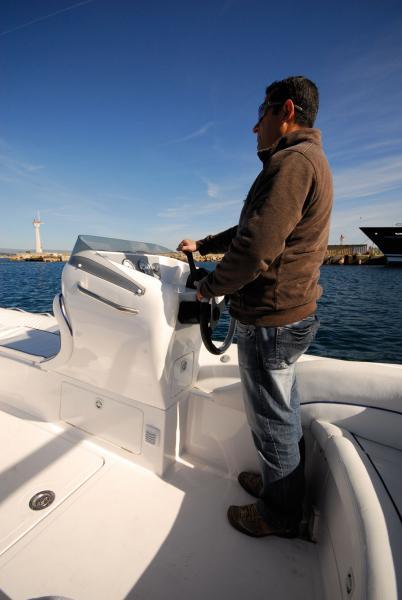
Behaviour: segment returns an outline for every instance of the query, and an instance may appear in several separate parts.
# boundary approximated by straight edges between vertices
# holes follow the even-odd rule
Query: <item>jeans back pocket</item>
[[[278,328],[278,333],[277,346],[279,358],[289,364],[293,364],[302,354],[306,352],[308,348],[313,341],[319,328],[319,319],[314,315],[300,321]]]

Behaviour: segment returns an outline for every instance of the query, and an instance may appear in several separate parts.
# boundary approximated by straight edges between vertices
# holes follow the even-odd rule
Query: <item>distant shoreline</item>
[[[361,266],[366,265],[386,265],[387,261],[385,256],[381,254],[372,255],[368,254],[346,254],[344,255],[327,255],[324,260],[323,265],[357,265]],[[220,262],[225,254],[211,254],[204,256],[200,255],[197,251],[193,255],[195,262]],[[187,256],[180,252],[165,253],[165,255],[187,263]]]
[[[70,257],[70,253],[61,253],[51,252],[39,253],[23,252],[25,253],[7,254],[0,254],[0,258],[5,258],[10,261],[23,262],[67,262]]]
[[[386,265],[387,261],[384,255],[359,254],[347,255],[327,255],[324,260],[323,265]],[[63,253],[49,252],[38,255],[26,252],[24,253],[4,253],[0,254],[0,258],[8,260],[12,262],[43,262],[47,263],[52,262],[67,262],[70,258],[70,253]],[[195,262],[220,262],[225,254],[210,254],[203,256],[196,251],[193,255]],[[168,252],[161,255],[179,260],[183,262],[187,262],[187,258],[185,254],[181,252]]]

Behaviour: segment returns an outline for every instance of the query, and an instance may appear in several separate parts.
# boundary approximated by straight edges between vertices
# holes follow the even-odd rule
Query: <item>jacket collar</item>
[[[298,145],[305,142],[321,145],[321,132],[319,129],[311,128],[302,128],[283,136],[271,146],[258,151],[257,154],[264,165],[275,153],[290,147]]]

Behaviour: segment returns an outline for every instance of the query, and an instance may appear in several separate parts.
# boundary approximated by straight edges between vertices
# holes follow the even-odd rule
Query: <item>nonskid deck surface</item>
[[[58,353],[60,348],[60,338],[59,331],[56,319],[52,315],[31,313],[23,311],[0,308],[0,346],[33,355],[47,358]]]
[[[235,482],[187,463],[176,463],[163,480],[140,468],[95,446],[53,431],[51,426],[0,413],[0,434],[3,440],[3,429],[12,422],[13,436],[21,429],[18,446],[21,466],[31,468],[31,478],[21,480],[17,463],[11,459],[7,472],[9,489],[21,486],[18,502],[8,504],[10,515],[7,522],[20,511],[28,510],[25,505],[30,492],[26,486],[49,488],[53,483],[46,470],[64,460],[72,469],[74,453],[82,453],[91,464],[92,474],[82,478],[83,460],[76,462],[76,489],[0,556],[0,589],[7,597],[17,600],[46,596],[63,596],[76,600],[119,600],[125,598],[156,600],[172,596],[178,599],[251,598],[312,599],[321,597],[316,546],[305,541],[274,538],[255,539],[244,536],[231,528],[226,519],[227,506],[232,503],[247,503],[252,500]],[[39,447],[31,448],[33,438]],[[70,471],[68,478],[74,480]]]
[[[0,411],[0,425],[2,449],[0,456],[0,556],[20,538],[59,505],[103,465],[103,458],[41,427],[38,423]],[[32,510],[29,505],[32,498],[38,493],[49,490],[56,495],[52,503],[46,510]]]

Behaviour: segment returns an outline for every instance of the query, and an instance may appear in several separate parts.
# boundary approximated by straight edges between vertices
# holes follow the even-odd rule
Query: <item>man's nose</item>
[[[254,134],[257,134],[259,130],[259,122],[257,122],[254,126],[252,130]]]

